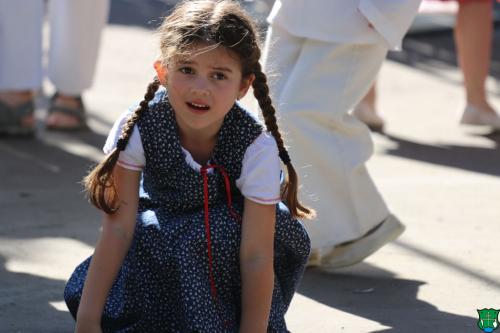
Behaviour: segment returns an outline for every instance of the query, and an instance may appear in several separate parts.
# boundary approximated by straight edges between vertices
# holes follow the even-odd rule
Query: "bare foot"
[[[469,99],[467,100],[467,104],[470,105],[471,105],[484,112],[487,112],[496,113],[495,109],[494,109],[488,101],[483,98],[479,99],[475,99],[477,100]]]
[[[478,107],[483,111],[493,113],[497,113],[493,107],[489,104],[484,105]]]
[[[71,129],[76,128],[81,126],[81,119],[74,115],[54,110],[48,116],[45,122],[46,126],[48,127],[60,129]],[[83,107],[80,99],[78,97],[59,94],[58,93],[52,102],[51,107],[58,107],[71,110],[77,110]]]
[[[29,91],[0,91],[0,101],[1,101],[6,104],[14,107],[22,104],[26,102],[27,102],[33,98],[33,93]]]
[[[30,91],[26,91],[0,91],[0,101],[13,108],[17,107],[28,102],[33,100],[33,93]],[[21,126],[26,128],[30,128],[34,127],[34,118],[33,114],[25,115],[21,120]]]

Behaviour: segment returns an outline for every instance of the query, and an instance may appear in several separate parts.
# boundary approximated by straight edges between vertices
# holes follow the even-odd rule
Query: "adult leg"
[[[496,114],[494,109],[489,103],[487,99],[486,86],[486,80],[488,76],[490,64],[493,25],[492,20],[492,4],[490,0],[480,0],[472,1],[460,1],[459,9],[456,20],[455,31],[455,40],[457,48],[460,67],[463,73],[467,107],[461,122],[482,125],[490,125],[500,129],[500,118]]]
[[[42,55],[42,38],[41,31],[44,13],[44,7],[43,0],[30,0],[22,1],[0,0],[0,89],[2,92],[9,91],[29,91],[40,88],[42,75],[41,59]]]
[[[272,63],[273,70],[280,74],[275,83],[271,85],[272,93],[280,115],[280,123],[284,130],[291,156],[303,183],[302,199],[318,211],[318,220],[305,224],[312,241],[312,248],[318,253],[317,258],[328,254],[337,246],[346,242],[358,240],[383,221],[389,217],[388,209],[368,174],[364,164],[373,152],[372,142],[367,128],[348,113],[369,89],[387,52],[383,46],[375,45],[355,45],[326,43],[318,41],[297,39],[281,29],[273,27],[266,46],[266,71]],[[293,57],[285,50],[294,49]]]
[[[71,128],[78,125],[79,119],[70,113],[56,111],[63,109],[75,109],[83,106],[78,99],[86,89],[91,87],[93,80],[98,56],[101,33],[107,21],[109,9],[109,0],[49,0],[49,10],[51,29],[49,59],[49,77],[55,87],[58,94],[53,100],[54,112],[51,112],[46,122],[49,127]]]
[[[376,103],[376,97],[377,99],[376,92],[376,80],[372,85],[367,93],[363,98],[363,99],[360,101],[368,104],[374,109],[375,109]]]
[[[472,104],[485,109],[491,112],[492,110],[486,99],[485,82],[488,75],[490,65],[492,34],[492,6],[491,1],[479,1],[460,3],[459,9],[456,20],[455,33],[455,40],[458,51],[459,63],[463,73],[465,86],[467,103]]]
[[[34,124],[32,112],[34,108],[32,101],[33,97],[33,91],[41,88],[42,72],[42,25],[44,13],[44,5],[43,0],[30,0],[22,1],[0,0],[0,100],[1,106],[0,123],[11,122],[18,117],[19,125],[24,128],[32,128]],[[18,111],[20,114],[11,114]]]
[[[355,116],[364,123],[371,129],[375,131],[382,131],[385,123],[383,119],[379,116],[376,105],[377,99],[376,80],[370,88],[368,92],[356,106],[353,110],[353,115]]]

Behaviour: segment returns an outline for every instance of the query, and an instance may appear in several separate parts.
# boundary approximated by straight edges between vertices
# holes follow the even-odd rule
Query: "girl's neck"
[[[217,135],[208,136],[196,135],[187,135],[179,132],[181,146],[189,151],[194,160],[202,166],[207,164],[211,157],[217,141]]]

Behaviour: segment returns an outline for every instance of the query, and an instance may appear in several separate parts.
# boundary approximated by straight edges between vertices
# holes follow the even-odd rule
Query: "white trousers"
[[[48,53],[48,76],[58,92],[71,95],[78,95],[91,86],[95,70],[100,40],[101,32],[107,21],[109,9],[109,0],[0,0],[0,90],[31,90],[40,88],[43,76],[42,57],[42,27],[46,11],[50,27],[50,45]]]
[[[357,239],[388,217],[389,211],[366,169],[365,163],[373,153],[373,145],[368,128],[348,113],[370,88],[388,51],[384,45],[364,44],[331,43],[296,37],[273,25],[268,31],[263,57],[264,68],[270,79],[271,96],[278,109],[280,128],[284,133],[286,142],[290,149],[290,156],[302,182],[301,199],[317,211],[318,219],[304,223],[311,238],[313,248],[323,253],[341,243]]]

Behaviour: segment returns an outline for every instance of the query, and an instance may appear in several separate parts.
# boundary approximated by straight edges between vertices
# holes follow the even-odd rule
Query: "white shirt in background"
[[[276,0],[268,18],[268,22],[288,31],[291,35],[329,42],[361,44],[384,42],[389,49],[400,49],[402,39],[410,26],[418,10],[421,0]]]

